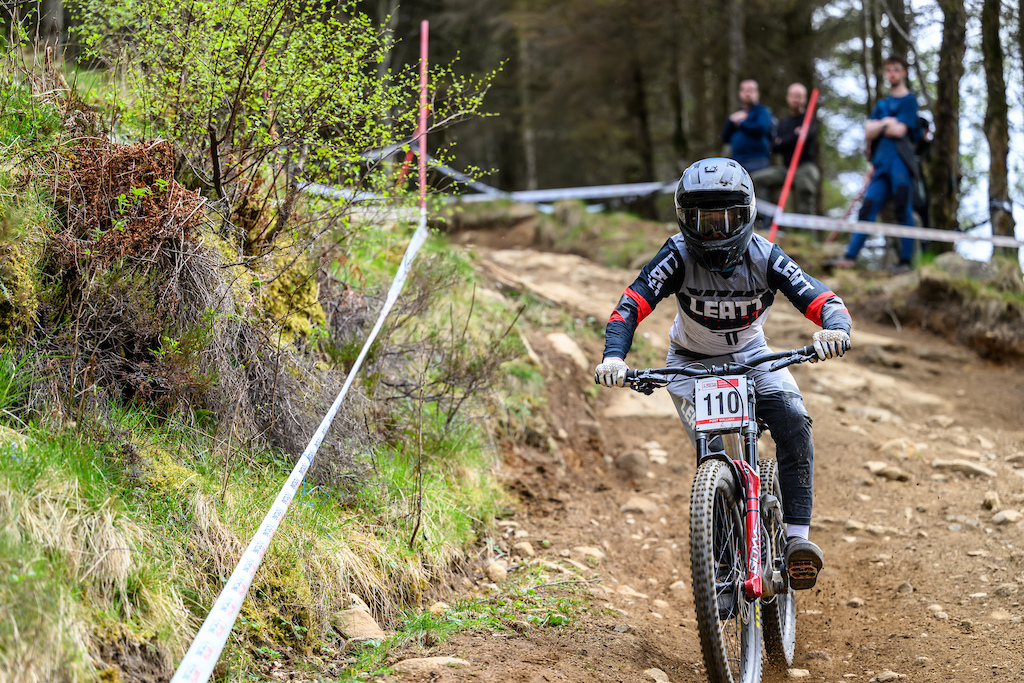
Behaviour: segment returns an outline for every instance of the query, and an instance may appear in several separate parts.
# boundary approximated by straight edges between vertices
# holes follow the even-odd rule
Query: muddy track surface
[[[813,417],[816,452],[813,538],[824,550],[827,562],[815,588],[798,594],[798,641],[793,670],[766,671],[764,680],[865,681],[1024,681],[1024,412],[1024,367],[993,364],[927,334],[871,324],[855,318],[852,351],[843,359],[793,368]],[[437,646],[409,648],[396,657],[454,656],[469,662],[464,668],[437,666],[397,677],[409,681],[706,681],[690,593],[688,502],[695,466],[692,449],[665,393],[647,398],[624,389],[593,390],[591,369],[602,351],[597,340],[579,341],[584,358],[554,330],[534,329],[525,336],[549,378],[547,426],[555,441],[546,447],[508,446],[503,474],[523,503],[502,526],[512,570],[532,564],[546,568],[547,591],[573,588],[589,605],[568,624],[553,628],[518,622],[505,632],[465,631]],[[601,268],[579,257],[510,250],[482,252],[481,267],[497,293],[508,288],[531,291],[559,307],[603,320],[635,273]],[[775,349],[805,345],[816,328],[780,299],[765,329]],[[675,307],[665,305],[644,321],[639,332],[662,351]],[[480,571],[460,585],[465,593],[498,595],[502,590]],[[767,436],[761,452],[773,452]],[[535,558],[520,544],[529,541]]]

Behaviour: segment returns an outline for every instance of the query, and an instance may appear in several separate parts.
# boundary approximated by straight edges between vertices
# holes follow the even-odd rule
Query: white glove
[[[817,360],[823,360],[835,357],[840,357],[851,347],[851,342],[849,334],[841,330],[821,330],[813,334],[813,345],[817,355]]]
[[[599,383],[607,387],[614,386],[625,386],[625,378],[628,366],[623,360],[613,357],[604,359],[595,369],[595,380]]]

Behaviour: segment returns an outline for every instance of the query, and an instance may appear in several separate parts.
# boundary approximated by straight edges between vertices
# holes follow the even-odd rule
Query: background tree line
[[[752,77],[760,81],[762,100],[778,116],[785,114],[785,88],[794,80],[821,90],[823,210],[846,202],[837,186],[842,174],[866,169],[866,160],[850,145],[878,100],[888,94],[881,67],[888,53],[905,55],[910,63],[911,87],[934,121],[934,141],[926,168],[934,227],[957,228],[964,182],[987,186],[995,233],[1012,234],[1011,196],[1010,112],[1024,103],[1007,101],[1007,77],[1020,81],[1024,20],[1021,0],[655,0],[642,3],[619,0],[361,0],[355,5],[395,34],[397,41],[383,68],[417,60],[419,20],[432,20],[431,59],[457,62],[466,74],[497,70],[484,109],[498,116],[478,118],[446,131],[444,143],[454,143],[457,166],[482,169],[486,182],[507,190],[671,179],[693,159],[723,152],[719,131],[727,115],[736,108],[737,81]],[[22,3],[20,11],[36,11],[42,37],[57,40],[74,20],[57,0]],[[975,125],[988,144],[963,149],[963,127]],[[942,39],[920,44],[921,36],[940,29]],[[650,214],[652,206],[635,207]]]

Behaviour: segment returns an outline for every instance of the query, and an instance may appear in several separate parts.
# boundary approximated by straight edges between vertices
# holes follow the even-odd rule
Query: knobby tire
[[[781,669],[790,666],[793,660],[796,638],[796,618],[795,593],[786,583],[788,588],[785,592],[762,601],[763,637],[765,650],[769,663],[775,668]],[[785,573],[785,569],[782,565],[786,541],[785,529],[781,517],[782,496],[777,464],[774,459],[759,461],[759,475],[761,483],[762,501],[766,493],[772,495],[778,500],[780,508],[777,514],[762,507],[762,557],[766,565],[773,563],[775,567]]]
[[[760,683],[762,671],[762,657],[760,600],[747,601],[743,595],[742,582],[745,577],[746,557],[743,524],[742,494],[729,466],[718,460],[707,460],[699,467],[693,483],[690,511],[690,540],[692,581],[699,634],[709,681],[713,683]]]

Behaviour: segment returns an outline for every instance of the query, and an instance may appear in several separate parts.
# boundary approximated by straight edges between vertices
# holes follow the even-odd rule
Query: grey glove
[[[625,386],[625,378],[628,366],[623,360],[611,357],[605,359],[595,368],[595,381],[605,386]]]
[[[817,355],[817,360],[824,360],[836,357],[840,357],[851,347],[851,340],[849,334],[841,330],[821,330],[813,334],[813,345]]]

